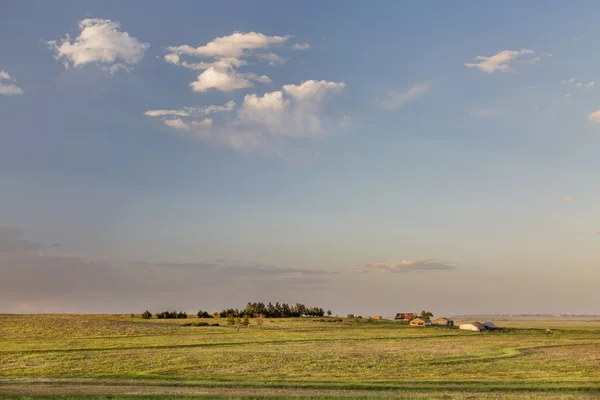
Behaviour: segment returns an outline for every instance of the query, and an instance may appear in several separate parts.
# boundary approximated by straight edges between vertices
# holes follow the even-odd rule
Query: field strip
[[[600,383],[585,381],[559,381],[555,382],[525,381],[467,381],[463,382],[449,381],[412,381],[360,383],[296,382],[245,381],[197,382],[119,381],[107,380],[85,381],[81,380],[71,381],[66,380],[48,381],[21,381],[14,382],[0,381],[0,394],[60,394],[101,395],[120,394],[197,394],[241,395],[322,396],[346,396],[374,395],[381,396],[395,393],[438,393],[442,391],[450,392],[487,393],[515,393],[519,392],[596,394],[600,396]]]
[[[229,347],[251,345],[272,345],[283,344],[306,343],[322,343],[345,342],[384,341],[405,341],[436,338],[436,339],[445,338],[457,338],[463,336],[459,334],[444,334],[446,335],[426,336],[400,337],[380,337],[358,338],[325,338],[293,339],[285,339],[258,341],[228,342],[198,343],[184,344],[140,346],[83,348],[47,349],[6,350],[0,350],[0,354],[46,353],[59,352],[94,352],[122,350],[170,349],[204,347]]]

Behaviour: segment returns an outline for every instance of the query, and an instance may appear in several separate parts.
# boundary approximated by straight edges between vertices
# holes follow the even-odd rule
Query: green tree
[[[152,317],[152,313],[148,310],[146,310],[142,315],[141,313],[141,318],[144,319],[151,319]]]
[[[328,309],[327,314],[329,317],[332,315],[332,311],[330,310],[329,311]]]
[[[423,310],[420,315],[422,319],[423,318],[426,319],[430,319],[434,314],[432,312]]]

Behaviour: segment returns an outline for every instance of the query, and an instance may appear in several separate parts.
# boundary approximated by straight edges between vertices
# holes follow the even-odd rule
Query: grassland
[[[253,321],[249,328],[228,327],[223,319],[210,319],[223,325],[218,327],[182,327],[183,320],[144,320],[126,315],[0,315],[0,399],[71,398],[151,399],[164,398],[165,394],[178,398],[407,398],[438,398],[459,399],[476,398],[555,399],[600,398],[600,323],[575,321],[503,321],[510,329],[497,332],[466,332],[444,327],[413,328],[391,321],[363,321],[323,322],[319,319],[266,320],[261,328]],[[545,327],[553,328],[551,335],[545,333]]]

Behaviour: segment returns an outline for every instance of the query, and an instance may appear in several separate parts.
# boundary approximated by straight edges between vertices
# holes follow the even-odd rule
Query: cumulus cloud
[[[10,76],[6,71],[0,70],[0,95],[10,96],[13,95],[19,95],[23,94],[23,90],[15,84],[16,80]]]
[[[291,36],[268,36],[264,34],[255,32],[235,32],[228,36],[218,37],[205,45],[194,48],[188,45],[174,46],[168,46],[167,51],[179,55],[183,54],[195,56],[212,57],[240,57],[246,55],[253,50],[264,49],[276,45],[283,45]]]
[[[392,91],[388,93],[388,98],[382,102],[382,106],[386,109],[391,110],[396,109],[401,107],[408,102],[418,97],[430,92],[432,88],[432,83],[430,82],[417,83],[419,84],[414,85],[407,90],[403,91]]]
[[[47,45],[54,53],[56,59],[62,61],[66,68],[83,66],[87,64],[97,64],[103,66],[105,71],[113,73],[121,69],[128,71],[143,58],[145,52],[149,47],[149,43],[144,43],[133,37],[127,32],[120,31],[120,24],[115,21],[94,18],[81,20],[78,24],[80,32],[73,41],[68,33],[61,41],[48,41]]]
[[[357,266],[358,268],[355,272],[364,273],[374,271],[374,272],[391,273],[405,273],[413,271],[424,271],[447,270],[455,269],[456,267],[440,262],[436,262],[432,259],[417,259],[415,260],[404,260],[397,262],[383,262],[363,264]]]
[[[179,131],[185,131],[188,135],[220,145],[242,150],[251,150],[259,147],[274,148],[279,140],[283,138],[315,137],[326,133],[323,127],[322,109],[333,96],[343,90],[346,85],[342,82],[337,82],[309,80],[297,85],[293,84],[284,85],[280,90],[264,93],[263,95],[253,94],[246,95],[242,103],[235,111],[235,116],[232,120],[222,119],[216,125],[213,120],[198,120],[196,115],[213,113],[219,111],[234,111],[235,102],[229,102],[222,106],[209,106],[202,108],[186,108],[179,110],[149,110],[144,115],[153,116],[178,116],[183,117],[166,119],[164,123]]]
[[[281,47],[287,42],[290,36],[269,36],[262,33],[252,32],[235,32],[230,35],[216,38],[204,45],[195,47],[189,45],[171,46],[167,47],[168,54],[164,57],[166,62],[190,69],[203,71],[190,86],[195,92],[204,92],[213,89],[225,92],[252,87],[254,82],[265,83],[270,83],[271,79],[265,75],[259,75],[253,72],[245,73],[238,72],[238,68],[249,65],[247,59],[253,59],[254,65],[258,61],[265,61],[272,65],[280,65],[286,62],[284,58],[269,49]],[[188,57],[204,58],[199,62],[190,62],[182,58]]]
[[[530,56],[537,53],[534,50],[524,49],[521,50],[503,50],[490,57],[484,56],[478,56],[474,59],[480,61],[476,63],[465,63],[464,66],[471,68],[476,68],[484,72],[493,73],[497,71],[505,73],[519,73],[512,65],[515,61],[522,63],[539,63],[539,57],[533,57],[529,59],[523,60],[522,56]]]
[[[134,309],[164,309],[169,308],[186,309],[200,302],[207,308],[221,308],[232,302],[234,306],[251,298],[266,300],[286,298],[285,293],[304,294],[330,284],[333,276],[329,271],[299,268],[288,268],[245,261],[221,260],[217,262],[198,261],[185,263],[172,262],[124,261],[104,259],[96,260],[74,255],[43,252],[44,244],[25,239],[21,229],[0,228],[0,312],[14,312],[18,304],[31,304],[36,306],[30,312],[50,311],[44,307],[49,304],[53,313],[59,301],[64,309],[74,312],[122,312]],[[256,287],[262,287],[258,293]]]

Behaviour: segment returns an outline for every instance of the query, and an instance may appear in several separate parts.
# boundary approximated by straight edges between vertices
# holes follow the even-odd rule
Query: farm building
[[[412,319],[410,322],[410,326],[429,326],[431,325],[431,321],[428,319],[427,319],[419,317]]]
[[[476,331],[477,332],[486,330],[486,329],[485,325],[479,322],[472,322],[474,323],[460,325],[459,329],[464,330],[472,331]]]
[[[483,324],[487,330],[496,330],[501,329],[494,324],[495,323],[490,322],[484,322]]]
[[[373,317],[374,320],[378,320],[382,319],[382,317],[378,315],[374,316]]]
[[[394,319],[397,320],[406,321],[410,321],[415,318],[417,317],[417,315],[413,313],[397,313]]]
[[[440,317],[432,321],[432,324],[435,325],[453,326],[454,325],[454,321],[448,318],[442,317]]]

